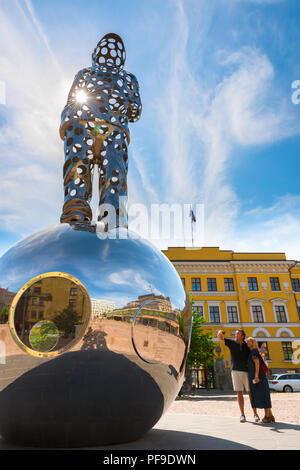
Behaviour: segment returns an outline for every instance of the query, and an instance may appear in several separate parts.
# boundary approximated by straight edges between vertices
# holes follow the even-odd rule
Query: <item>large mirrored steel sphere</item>
[[[68,224],[61,224],[32,235],[12,247],[0,260],[0,286],[6,295],[9,311],[8,323],[0,323],[0,341],[4,352],[0,369],[0,434],[8,441],[23,445],[46,447],[78,447],[107,445],[135,440],[152,428],[173,401],[182,385],[191,329],[191,308],[185,291],[176,270],[167,258],[147,241],[124,229],[117,229],[106,234],[72,229]]]

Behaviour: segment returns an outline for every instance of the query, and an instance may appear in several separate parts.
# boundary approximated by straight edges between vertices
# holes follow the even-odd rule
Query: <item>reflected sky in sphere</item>
[[[34,277],[47,272],[63,272],[76,277],[85,285],[91,298],[115,301],[115,308],[122,308],[129,302],[135,300],[141,295],[150,294],[159,295],[170,298],[173,309],[184,309],[186,295],[179,276],[172,264],[164,255],[147,240],[139,238],[137,234],[124,229],[117,231],[119,238],[108,238],[102,239],[103,235],[82,231],[73,230],[68,224],[61,224],[43,230],[28,237],[12,247],[0,260],[0,287],[6,288],[12,292],[16,292],[27,282]]]

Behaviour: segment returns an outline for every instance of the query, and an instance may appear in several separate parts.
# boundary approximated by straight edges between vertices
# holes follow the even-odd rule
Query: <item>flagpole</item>
[[[193,221],[191,221],[191,225],[192,235],[192,247],[194,247],[193,232]]]
[[[193,213],[192,206],[191,204],[190,213],[191,221],[191,225],[192,241],[192,247],[194,247],[193,232],[193,222],[194,222],[193,218],[194,214]]]

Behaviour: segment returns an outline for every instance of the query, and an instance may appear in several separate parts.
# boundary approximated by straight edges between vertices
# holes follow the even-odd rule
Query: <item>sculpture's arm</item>
[[[85,82],[85,78],[84,78],[89,71],[90,70],[86,68],[81,70],[77,73],[75,77],[72,85],[69,92],[66,105],[65,105],[61,114],[60,136],[63,140],[65,136],[65,130],[71,118],[70,116],[74,114],[73,110],[76,103],[76,99],[75,92],[79,89],[84,86]]]
[[[141,100],[139,92],[139,86],[138,82],[136,78],[133,74],[127,73],[126,80],[127,84],[127,88],[129,95],[129,103],[126,115],[127,115],[129,122],[133,122],[138,121],[141,115],[142,107]]]
[[[80,70],[76,75],[75,77],[72,85],[69,92],[66,105],[65,108],[69,106],[70,104],[74,103],[75,98],[74,94],[77,89],[83,86],[85,82],[84,77],[89,71],[86,67],[85,69]]]

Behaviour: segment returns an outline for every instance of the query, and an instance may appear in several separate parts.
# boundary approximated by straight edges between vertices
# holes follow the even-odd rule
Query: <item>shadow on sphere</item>
[[[153,427],[163,414],[164,399],[160,389],[151,375],[136,364],[137,358],[132,356],[132,361],[123,355],[114,353],[103,347],[101,351],[93,349],[92,341],[84,350],[68,353],[40,365],[25,373],[4,389],[0,395],[0,433],[5,441],[20,445],[38,447],[82,447],[99,446],[124,443],[138,439]],[[94,338],[95,342],[100,339],[102,343],[103,338]]]

